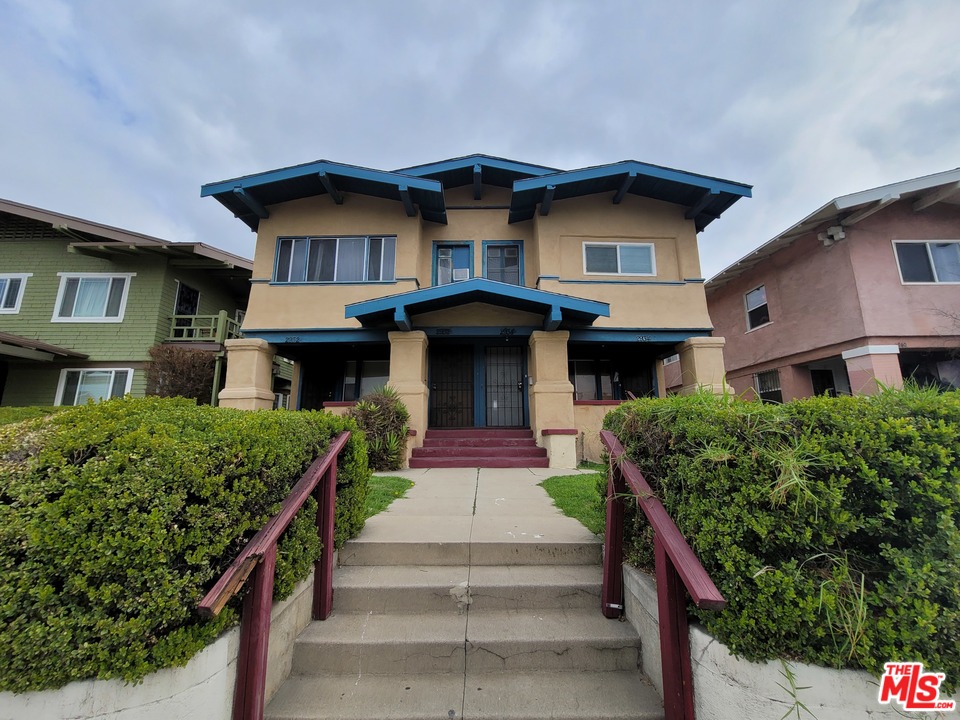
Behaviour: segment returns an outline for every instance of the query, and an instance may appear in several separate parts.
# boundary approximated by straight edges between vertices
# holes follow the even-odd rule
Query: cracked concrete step
[[[604,618],[598,610],[563,610],[485,611],[474,612],[471,608],[467,629],[467,648],[466,667],[468,673],[548,671],[608,671],[637,670],[641,662],[639,637],[629,624]]]
[[[266,708],[265,717],[269,720],[366,720],[373,718],[392,720],[436,720],[443,718],[474,720],[631,720],[662,720],[663,712],[659,696],[638,671],[600,673],[580,672],[498,673],[466,676],[450,674],[403,676],[357,676],[291,677]]]
[[[398,613],[436,611],[458,612],[468,576],[473,610],[518,610],[524,608],[598,608],[602,569],[595,565],[475,566],[470,570],[465,566],[343,566],[336,569],[334,577],[337,612],[364,613]]]
[[[602,545],[593,540],[581,542],[558,542],[540,541],[532,537],[526,542],[441,541],[431,542],[419,541],[354,539],[347,542],[339,554],[339,563],[344,566],[418,565],[508,565],[595,565],[600,564]]]
[[[291,671],[296,675],[347,674],[362,675],[415,674],[450,672],[462,674],[464,669],[464,644],[467,616],[453,613],[399,614],[341,614],[335,611],[325,622],[312,622],[296,640]]]

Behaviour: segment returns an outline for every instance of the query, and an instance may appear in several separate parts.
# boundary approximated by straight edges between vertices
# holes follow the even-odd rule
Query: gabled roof
[[[835,240],[844,228],[850,227],[887,206],[897,202],[911,202],[914,212],[920,212],[938,203],[960,204],[960,168],[920,177],[842,196],[835,198],[722,271],[709,280],[704,287],[710,292],[726,284],[763,260],[791,245],[801,237],[811,232],[837,227],[828,240]]]
[[[391,172],[338,163],[324,160],[304,164],[207,184],[201,187],[201,197],[212,196],[256,232],[260,220],[270,216],[266,206],[303,198],[328,194],[336,204],[341,204],[343,191],[403,202],[408,217],[416,216],[415,204],[425,219],[446,224],[442,184],[437,181],[396,172]]]
[[[82,253],[99,255],[150,251],[169,256],[195,259],[202,266],[208,269],[237,269],[245,272],[248,279],[252,271],[252,261],[222,250],[200,243],[175,243],[151,236],[66,215],[7,200],[0,199],[0,212],[31,219],[51,226],[55,230],[77,242],[69,244],[73,250]]]
[[[547,215],[554,200],[606,192],[612,192],[612,203],[619,204],[627,193],[674,203],[686,207],[686,217],[695,221],[697,231],[702,230],[741,197],[751,197],[751,186],[734,182],[633,161],[567,171],[480,154],[475,154],[402,169],[391,172],[336,163],[324,160],[208,184],[201,187],[201,196],[213,196],[252,229],[257,230],[261,219],[268,218],[270,205],[313,196],[329,195],[334,203],[342,205],[344,192],[373,196],[401,202],[409,218],[419,214],[426,220],[443,224],[447,222],[444,188],[473,185],[475,199],[481,200],[483,184],[513,188],[508,221],[512,223],[531,219],[539,206],[540,215]]]
[[[483,278],[473,278],[466,281],[431,287],[349,305],[345,309],[345,317],[358,319],[364,327],[372,328],[390,326],[405,330],[413,329],[411,316],[477,302],[544,315],[544,329],[554,330],[563,325],[583,326],[592,324],[598,317],[609,317],[609,304],[498,282]]]

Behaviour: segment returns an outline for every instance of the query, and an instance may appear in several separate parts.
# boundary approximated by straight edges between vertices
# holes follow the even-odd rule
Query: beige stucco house
[[[944,388],[960,387],[960,168],[835,198],[714,277],[705,286],[715,331],[726,338],[727,380],[737,392],[777,401],[822,394],[874,393],[881,385],[897,387],[908,377]]]
[[[552,467],[573,467],[580,458],[600,456],[596,433],[607,410],[626,397],[663,394],[660,358],[679,352],[686,389],[722,387],[722,339],[712,337],[698,255],[697,234],[751,188],[741,184],[632,161],[566,171],[476,154],[390,172],[321,161],[209,184],[202,187],[257,233],[251,295],[243,326],[244,339],[229,343],[229,372],[221,403],[246,408],[271,407],[270,360],[277,353],[296,361],[291,406],[341,411],[372,387],[388,383],[400,392],[411,413],[411,463],[423,465],[443,452],[422,447],[431,436],[471,437],[471,447],[489,446],[491,437],[519,437],[514,431],[526,430]],[[487,452],[501,465],[510,462],[509,444]]]

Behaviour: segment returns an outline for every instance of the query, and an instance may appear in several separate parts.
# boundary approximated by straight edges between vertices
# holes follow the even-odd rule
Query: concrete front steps
[[[662,704],[656,692],[639,670],[639,639],[629,624],[603,619],[599,609],[600,570],[598,543],[577,541],[551,543],[488,541],[479,545],[466,542],[433,543],[397,542],[391,547],[374,536],[346,543],[335,576],[335,611],[327,621],[311,624],[296,642],[291,676],[267,708],[266,716],[274,720],[364,719],[431,720],[442,718],[537,720],[663,720]],[[379,524],[388,529],[390,517]]]
[[[537,446],[531,429],[470,428],[459,430],[426,430],[423,446],[414,449],[409,463],[411,468],[463,468],[467,467],[496,468],[549,467],[546,450]]]

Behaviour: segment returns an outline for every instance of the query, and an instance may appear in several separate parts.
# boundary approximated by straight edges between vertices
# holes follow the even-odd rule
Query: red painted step
[[[476,437],[493,438],[531,438],[533,435],[531,430],[527,428],[462,428],[460,429],[428,429],[425,434],[425,438],[472,438]]]
[[[411,454],[415,457],[494,457],[498,456],[509,457],[546,457],[546,449],[532,445],[527,447],[484,447],[462,446],[440,447],[423,447],[414,449]]]
[[[475,428],[427,430],[424,436],[423,447],[413,449],[410,468],[479,467],[497,468],[548,467],[546,450],[537,446],[531,429]]]
[[[512,468],[549,467],[548,458],[473,457],[445,457],[441,458],[435,457],[411,457],[409,464],[410,468]]]
[[[532,437],[522,438],[499,438],[477,437],[437,438],[427,435],[424,439],[423,447],[522,447],[536,447],[535,441]]]

